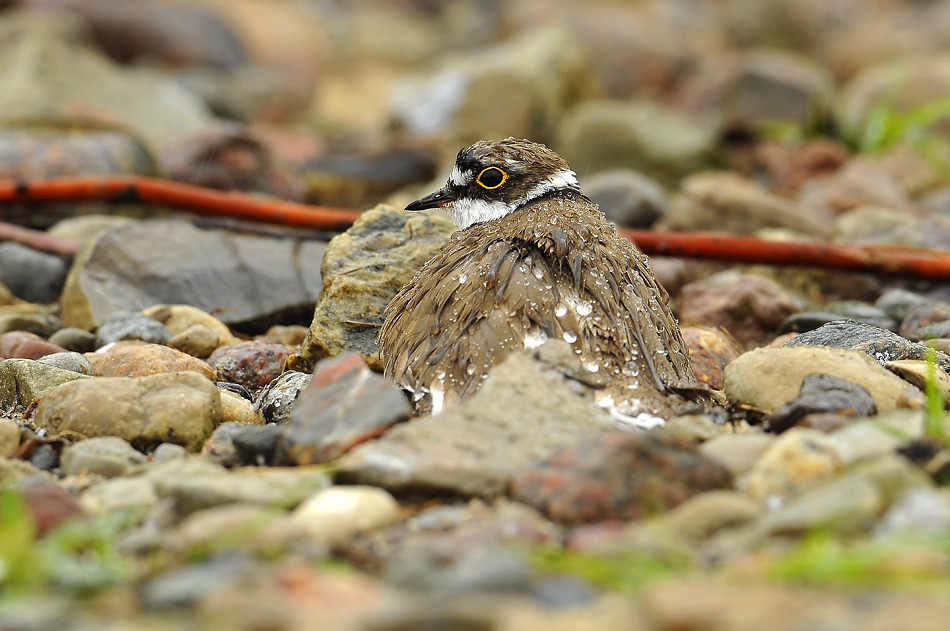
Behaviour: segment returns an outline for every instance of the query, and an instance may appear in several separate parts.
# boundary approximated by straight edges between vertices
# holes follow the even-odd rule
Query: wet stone
[[[208,358],[219,345],[218,343],[219,339],[217,334],[206,326],[199,324],[195,324],[178,334],[171,337],[168,342],[168,346],[199,358]]]
[[[371,367],[381,368],[376,341],[386,307],[395,295],[438,250],[456,228],[451,219],[443,213],[420,213],[399,211],[389,206],[381,205],[364,213],[347,231],[331,240],[322,264],[323,289],[308,332],[299,353],[292,358],[288,367],[303,372],[311,372],[318,359],[354,350],[364,353]]]
[[[97,347],[101,347],[111,343],[126,340],[139,340],[150,343],[163,345],[167,343],[171,335],[167,327],[158,321],[139,312],[133,311],[122,311],[111,314],[99,325],[97,333]]]
[[[266,423],[284,424],[290,420],[294,404],[300,395],[309,385],[312,379],[312,374],[288,370],[272,381],[261,391],[254,403],[255,410],[259,411]]]
[[[58,330],[49,337],[49,341],[60,346],[69,351],[81,353],[90,352],[96,349],[97,335],[83,329],[72,327],[67,327]]]
[[[690,365],[698,381],[705,384],[714,389],[720,390],[724,387],[723,372],[726,365],[740,354],[733,339],[725,333],[719,329],[707,327],[685,326],[681,330],[689,351]]]
[[[144,467],[148,459],[123,439],[110,436],[103,436],[81,441],[66,447],[61,458],[61,468],[66,475],[78,475],[84,473],[92,473],[108,478],[128,475]]]
[[[751,497],[760,502],[782,501],[799,494],[806,489],[833,478],[843,465],[833,440],[821,432],[809,429],[795,428],[780,436],[757,461],[748,474],[739,481],[739,487]]]
[[[223,230],[201,230],[189,222],[177,220],[144,220],[130,222],[104,233],[75,260],[62,294],[63,320],[67,325],[92,330],[113,313],[175,303],[187,303],[207,312],[219,313],[221,321],[227,324],[254,324],[296,313],[309,312],[319,295],[321,283],[318,267],[312,263],[321,259],[325,246],[322,241],[299,241],[233,233]]]
[[[0,335],[0,358],[22,358],[35,360],[47,355],[64,351],[62,347],[52,343],[33,333],[26,331],[11,331]]]
[[[871,416],[877,413],[872,397],[866,389],[851,382],[824,373],[815,373],[806,376],[802,381],[798,396],[786,404],[766,419],[770,431],[781,432],[799,423],[808,415],[830,413],[851,417]]]
[[[799,307],[793,297],[775,281],[760,275],[726,271],[698,282],[685,285],[680,294],[680,318],[682,325],[695,325],[711,327],[721,327],[729,332],[740,345],[759,344],[771,338],[785,318],[798,311]]]
[[[202,454],[209,457],[224,466],[234,466],[242,464],[243,460],[236,450],[234,439],[237,435],[246,429],[257,429],[261,427],[256,424],[235,422],[224,422],[217,427],[202,447]]]
[[[54,434],[66,431],[77,432],[87,437],[104,436],[118,436],[143,449],[162,442],[174,442],[197,452],[221,417],[220,395],[215,385],[200,375],[192,372],[180,372],[169,374],[158,374],[137,378],[78,378],[47,392],[40,402],[36,416],[36,425]]]
[[[42,536],[69,518],[83,514],[82,508],[70,494],[58,484],[40,475],[33,475],[24,478],[16,483],[15,487],[22,495],[37,527],[38,535]]]
[[[57,386],[69,381],[89,378],[72,371],[66,370],[31,360],[23,359],[7,359],[0,362],[0,409],[9,409],[14,406],[27,406]]]
[[[62,289],[69,267],[68,262],[61,257],[34,249],[12,241],[0,242],[0,280],[18,297],[32,303],[45,303],[57,300]]]
[[[399,505],[389,493],[376,487],[364,486],[335,486],[320,491],[303,502],[291,514],[290,519],[306,536],[321,543],[334,544],[342,541],[360,532],[388,525],[396,520],[399,513]]]
[[[394,427],[380,438],[356,447],[340,460],[338,477],[345,482],[379,485],[393,492],[415,490],[436,491],[460,495],[493,498],[502,494],[510,478],[523,468],[548,456],[561,446],[613,427],[615,422],[585,394],[576,381],[565,379],[560,372],[537,360],[535,353],[511,353],[491,370],[481,389],[466,401],[435,416],[421,417]]]
[[[40,363],[75,372],[84,375],[89,375],[92,371],[91,364],[85,356],[77,352],[66,351],[62,352],[58,352],[43,356],[37,360]]]
[[[901,336],[888,330],[851,320],[845,320],[830,323],[816,329],[797,336],[785,344],[789,347],[802,346],[821,346],[861,350],[873,358],[883,366],[886,362],[907,359],[921,360],[927,358],[928,348],[924,345],[912,342]],[[937,353],[937,364],[945,370],[950,370],[950,357],[942,353]]]
[[[922,390],[926,391],[928,382],[932,382],[938,393],[943,397],[945,402],[950,402],[950,376],[943,370],[932,368],[930,362],[919,360],[900,360],[885,363],[885,368]]]
[[[206,359],[222,380],[242,385],[253,391],[265,386],[280,375],[285,361],[291,353],[291,349],[279,344],[266,344],[250,341],[218,348]]]
[[[21,437],[21,431],[19,425],[13,420],[8,418],[0,417],[0,458],[8,458],[14,454],[19,446]]]
[[[920,307],[935,306],[940,303],[934,299],[905,289],[897,288],[885,291],[873,304],[884,311],[891,317],[900,322],[901,322],[911,313]]]
[[[586,179],[582,186],[584,193],[596,203],[607,218],[623,226],[635,228],[649,228],[655,221],[666,213],[667,205],[662,187],[642,174],[631,170],[612,170],[599,173]]]
[[[312,380],[294,404],[290,422],[286,425],[276,453],[277,464],[309,464],[333,460],[359,444],[384,433],[390,427],[409,418],[411,409],[403,394],[390,382],[370,370],[359,353],[353,352],[320,361],[314,371]]]
[[[856,301],[846,301],[844,302],[827,304],[822,311],[805,311],[793,314],[784,320],[778,329],[779,333],[795,332],[799,333],[812,330],[830,322],[848,319],[893,331],[898,330],[899,322],[882,309]]]
[[[129,340],[116,343],[103,352],[90,353],[86,355],[92,368],[92,375],[104,377],[138,377],[156,374],[190,371],[200,374],[212,382],[217,381],[217,377],[213,369],[205,362],[181,352],[159,344],[152,344],[136,340]]]
[[[899,334],[913,341],[918,341],[934,337],[946,337],[942,333],[950,331],[950,327],[947,323],[950,319],[950,307],[946,304],[937,304],[933,305],[922,305],[911,311],[901,322]],[[943,327],[937,326],[941,324],[945,325]]]
[[[562,539],[560,529],[544,518],[534,509],[522,504],[501,500],[490,505],[479,501],[458,505],[441,505],[428,508],[406,520],[367,533],[340,546],[341,551],[349,558],[358,560],[379,571],[392,581],[403,585],[426,589],[438,588],[440,570],[480,551],[507,544],[554,544]]]
[[[259,426],[243,426],[235,433],[231,439],[233,446],[234,457],[242,464],[260,466],[273,464],[275,460],[275,453],[284,434],[284,430],[280,426],[270,424]]]
[[[151,579],[143,585],[140,594],[143,606],[150,609],[161,609],[186,607],[194,604],[214,591],[235,586],[249,576],[258,571],[257,564],[244,554],[231,552],[214,557],[196,565],[188,566],[170,571]]]
[[[55,330],[59,328],[60,324],[56,317],[43,313],[0,313],[0,333],[5,333],[15,331],[26,331],[44,337],[51,335]]]
[[[803,346],[777,348],[758,348],[745,353],[725,367],[725,394],[731,403],[741,403],[766,413],[773,413],[798,396],[803,380],[810,374],[823,373],[857,384],[871,394],[878,413],[923,404],[923,395],[921,391],[886,370],[866,353],[850,349]]]
[[[517,474],[509,484],[512,497],[537,508],[556,522],[571,524],[586,523],[611,519],[630,520],[639,519],[675,506],[697,493],[709,490],[732,487],[732,477],[724,467],[699,453],[691,442],[673,438],[664,432],[649,432],[642,434],[614,431],[560,449],[545,460]]]

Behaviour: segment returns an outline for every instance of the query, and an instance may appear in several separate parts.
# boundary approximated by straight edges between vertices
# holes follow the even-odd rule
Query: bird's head
[[[451,215],[461,230],[474,224],[501,218],[516,210],[529,201],[559,190],[580,191],[576,176],[562,157],[544,145],[521,139],[510,138],[499,141],[480,141],[458,152],[453,171],[444,187],[408,205],[405,210],[414,211],[441,207]]]

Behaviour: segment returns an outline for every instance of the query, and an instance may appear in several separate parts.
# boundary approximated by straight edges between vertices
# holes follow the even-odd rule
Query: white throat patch
[[[518,206],[500,201],[491,202],[479,199],[461,198],[454,201],[448,206],[443,209],[451,215],[459,229],[463,230],[474,224],[501,218],[511,213]]]

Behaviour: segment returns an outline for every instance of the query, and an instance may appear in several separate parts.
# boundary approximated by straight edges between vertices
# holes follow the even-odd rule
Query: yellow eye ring
[[[489,190],[496,189],[503,185],[507,178],[507,173],[497,167],[492,166],[486,168],[481,171],[476,179],[477,183],[484,188]],[[488,172],[494,172],[496,171],[501,174],[501,179],[497,184],[491,185],[487,185],[482,182],[482,177]],[[489,174],[498,177],[492,173]]]

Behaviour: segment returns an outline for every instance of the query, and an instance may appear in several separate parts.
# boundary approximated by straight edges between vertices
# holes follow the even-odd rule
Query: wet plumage
[[[668,294],[657,282],[645,256],[604,218],[598,207],[581,193],[565,161],[546,147],[525,141],[510,139],[496,143],[481,142],[459,153],[455,170],[446,187],[413,204],[417,206],[442,205],[453,215],[471,199],[487,200],[489,212],[503,216],[473,223],[456,233],[390,303],[379,339],[387,375],[412,393],[418,410],[425,412],[463,400],[476,391],[490,368],[514,350],[536,347],[548,339],[562,339],[572,344],[582,363],[594,374],[658,391],[695,387],[683,340],[668,307]],[[503,184],[491,190],[468,179],[497,164],[506,174]],[[468,205],[482,213],[486,205],[477,203]],[[502,177],[496,174],[492,180],[482,179],[493,185]],[[466,224],[466,217],[456,217],[457,223]]]

